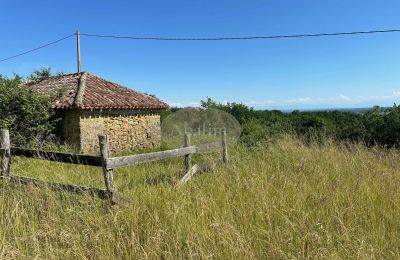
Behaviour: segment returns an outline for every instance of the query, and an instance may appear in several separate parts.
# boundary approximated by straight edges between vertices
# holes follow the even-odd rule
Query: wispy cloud
[[[187,107],[199,107],[201,104],[198,102],[180,103],[182,102],[168,102],[168,104],[172,107],[176,107],[180,108]]]
[[[394,91],[391,95],[360,96],[350,97],[342,94],[338,96],[332,97],[317,98],[303,97],[293,99],[279,100],[254,101],[242,102],[248,106],[257,107],[286,107],[296,105],[354,105],[363,103],[367,102],[378,101],[383,101],[392,100],[400,97],[400,91]]]
[[[339,95],[338,97],[320,98],[300,97],[300,98],[281,100],[272,100],[260,101],[256,101],[242,102],[247,105],[255,107],[260,106],[287,106],[301,104],[332,104],[340,102],[349,102],[352,100],[350,97],[343,95]]]
[[[225,104],[234,102],[241,103],[251,107],[260,108],[282,108],[291,107],[297,105],[316,105],[325,106],[332,105],[330,106],[339,105],[354,105],[371,102],[375,102],[393,100],[400,98],[400,90],[394,91],[390,94],[386,95],[356,96],[352,97],[345,95],[341,94],[337,96],[331,97],[312,98],[310,97],[302,97],[290,99],[278,100],[261,100],[243,101],[239,102],[235,101],[229,101],[225,100],[219,103]],[[169,105],[175,107],[199,107],[201,103],[197,102],[182,103],[180,102],[170,102]]]
[[[168,102],[169,106],[174,107],[184,107],[183,103],[179,102]]]

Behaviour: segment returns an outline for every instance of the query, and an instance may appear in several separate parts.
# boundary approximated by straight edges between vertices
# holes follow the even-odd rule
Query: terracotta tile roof
[[[38,90],[40,94],[49,95],[54,95],[61,96],[53,103],[52,108],[57,109],[77,108],[86,109],[97,109],[101,108],[108,109],[163,109],[168,108],[167,104],[154,97],[151,97],[115,83],[103,79],[86,72],[70,74],[51,77],[35,83],[27,83],[27,86]]]

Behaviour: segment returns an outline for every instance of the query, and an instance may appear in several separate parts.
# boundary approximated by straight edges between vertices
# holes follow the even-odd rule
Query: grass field
[[[177,190],[172,184],[182,169],[183,159],[123,168],[115,172],[116,185],[119,191],[129,196],[133,202],[127,207],[110,207],[106,202],[87,197],[17,185],[2,185],[0,197],[0,259],[34,259],[105,259],[122,258],[173,259],[177,258],[192,259],[206,258],[217,259],[266,259],[322,258],[331,259],[352,258],[369,259],[400,259],[400,152],[368,149],[360,145],[337,145],[331,143],[307,146],[296,140],[287,138],[267,146],[250,149],[235,147],[230,148],[230,161],[228,165],[215,168],[212,172],[195,177],[190,183]],[[12,174],[103,188],[102,169],[83,166],[74,166],[36,160],[14,158]]]

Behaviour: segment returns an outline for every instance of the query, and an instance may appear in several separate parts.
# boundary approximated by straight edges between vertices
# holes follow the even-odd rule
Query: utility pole
[[[80,47],[80,33],[78,30],[76,33],[76,38],[77,54],[77,71],[78,73],[81,72],[81,64]]]

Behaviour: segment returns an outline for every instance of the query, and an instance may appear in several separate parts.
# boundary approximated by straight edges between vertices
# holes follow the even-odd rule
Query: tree
[[[14,78],[7,78],[0,75],[0,127],[9,129],[13,145],[26,146],[32,146],[44,143],[54,136],[53,132],[56,120],[53,117],[53,113],[50,109],[52,101],[51,97],[48,97],[41,95],[32,89],[30,89],[23,85],[22,77],[15,75]]]
[[[254,118],[252,118],[244,124],[242,125],[241,142],[243,144],[251,146],[255,145],[260,142],[267,140],[268,135],[267,134],[267,128],[258,120]]]
[[[43,68],[38,70],[37,70],[31,73],[27,78],[27,80],[31,82],[34,81],[40,81],[47,78],[51,77],[51,68]]]
[[[299,136],[304,138],[305,141],[309,143],[315,141],[321,142],[326,136],[326,123],[323,117],[319,116],[317,113],[309,112],[300,113],[293,113],[292,125],[294,130]]]
[[[394,105],[392,109],[387,113],[384,114],[383,119],[383,124],[380,131],[381,135],[379,139],[380,143],[385,146],[388,147],[400,147],[400,106],[398,106]]]
[[[370,146],[380,144],[382,143],[382,135],[384,120],[384,111],[381,107],[377,106],[374,107],[374,108],[366,112],[363,116],[363,123],[365,127],[366,131],[365,138],[365,143]]]

